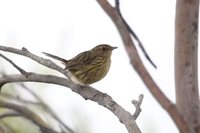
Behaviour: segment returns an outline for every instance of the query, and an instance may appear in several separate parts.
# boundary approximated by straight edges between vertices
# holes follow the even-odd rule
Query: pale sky
[[[142,111],[136,122],[143,133],[178,133],[178,130],[169,116],[160,106],[155,100],[144,85],[132,67],[126,53],[119,35],[115,27],[110,19],[104,12],[95,0],[18,0],[0,0],[0,41],[1,45],[12,46],[18,48],[24,47],[36,54],[42,56],[41,51],[49,52],[68,59],[83,51],[88,50],[101,43],[107,43],[113,46],[117,46],[119,48],[113,52],[111,68],[107,76],[102,80],[92,85],[95,88],[112,96],[115,101],[132,113],[134,112],[134,107],[131,103],[131,100],[138,99],[139,94],[144,94],[144,100],[142,104]],[[158,67],[157,71],[153,68],[140,52],[142,58],[144,63],[164,93],[173,101],[175,101],[174,76],[174,30],[175,0],[128,0],[121,2],[122,14],[138,36],[152,59]],[[44,97],[45,101],[50,104],[63,120],[70,126],[77,129],[86,126],[89,130],[84,133],[108,133],[112,132],[119,133],[127,133],[126,129],[112,113],[108,110],[91,101],[86,101],[78,95],[70,91],[70,89],[54,85],[32,84],[26,83],[28,85]],[[47,68],[19,56],[10,57],[18,64],[27,71],[42,72],[47,70]],[[13,68],[7,63],[3,63],[3,69],[6,69],[8,73],[13,73]],[[4,60],[1,58],[1,65]],[[60,75],[58,72],[53,74]]]

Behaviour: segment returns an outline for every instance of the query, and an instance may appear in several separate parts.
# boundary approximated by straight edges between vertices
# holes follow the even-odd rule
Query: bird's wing
[[[69,62],[66,64],[66,69],[76,69],[81,68],[81,67],[92,63],[96,57],[91,51],[86,51],[84,52],[83,52],[79,54],[73,58],[67,61]]]

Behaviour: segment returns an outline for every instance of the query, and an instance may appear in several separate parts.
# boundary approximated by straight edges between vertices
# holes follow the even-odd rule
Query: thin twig
[[[119,0],[115,0],[115,8],[118,12],[119,15],[123,21],[126,27],[135,40],[138,42],[138,45],[142,51],[146,58],[152,65],[154,68],[158,68],[157,67],[153,61],[151,59],[145,49],[142,43],[139,38],[129,25],[126,21],[121,13],[120,7],[120,3]]]
[[[136,100],[132,100],[132,105],[133,103],[136,109],[135,114],[134,112],[133,116],[135,119],[135,121],[141,112],[141,106],[144,96],[145,95],[141,94],[139,96],[139,100],[138,101]]]
[[[68,76],[68,72],[59,66],[55,64],[55,63],[48,59],[45,59],[34,54],[30,52],[25,48],[24,47],[21,49],[11,48],[13,47],[1,46],[0,44],[0,50],[2,51],[9,52],[24,56],[29,58],[47,67],[55,70],[63,74],[70,80],[71,80],[69,74]]]
[[[28,75],[28,73],[17,65],[11,60],[2,54],[0,52],[0,56],[6,60],[11,64],[22,74],[26,76]]]

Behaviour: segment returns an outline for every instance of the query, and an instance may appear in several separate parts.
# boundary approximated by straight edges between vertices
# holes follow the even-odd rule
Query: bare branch
[[[142,43],[139,38],[129,25],[124,18],[121,13],[120,7],[120,3],[119,0],[115,0],[115,8],[118,12],[118,13],[125,25],[128,30],[133,37],[138,43],[138,45],[142,51],[146,58],[152,65],[154,68],[158,68],[157,67],[153,62],[146,51]]]
[[[0,53],[0,56],[6,60],[16,68],[20,73],[24,75],[28,75],[28,73],[24,70],[18,66],[12,61],[8,58],[7,57]]]
[[[27,50],[27,49],[23,47],[22,50],[10,47],[4,46],[0,46],[0,50],[2,51],[9,52],[21,55],[29,58],[45,66],[55,70],[63,74],[70,80],[70,78],[67,71],[62,68],[59,66],[55,64],[55,63],[48,59],[45,59],[34,54],[33,54]]]
[[[125,47],[129,57],[131,61],[131,63],[133,67],[139,75],[143,81],[144,83],[152,94],[157,100],[160,104],[169,114],[176,124],[179,129],[182,133],[188,133],[189,129],[188,125],[184,118],[178,110],[176,105],[170,101],[167,96],[163,93],[159,87],[155,82],[143,64],[137,51],[133,41],[132,40],[128,30],[122,19],[119,14],[117,10],[111,6],[107,0],[97,0],[97,1],[102,8],[108,15],[112,20],[120,34]]]
[[[133,116],[136,120],[139,115],[141,111],[141,107],[140,109],[144,96],[145,95],[141,94],[139,96],[139,100],[138,101],[136,100],[132,100],[132,105],[133,103],[136,109],[135,114],[134,112]]]
[[[124,109],[112,99],[109,95],[102,93],[99,91],[89,86],[85,86],[76,84],[67,79],[51,75],[45,75],[33,73],[29,73],[27,76],[21,75],[20,74],[6,75],[0,77],[0,87],[7,83],[20,82],[38,82],[55,84],[60,85],[67,87],[68,87],[73,91],[80,95],[85,99],[88,99],[98,103],[99,104],[105,107],[115,114],[119,119],[126,127],[128,129],[129,133],[140,133],[140,131],[136,124],[134,119],[132,115]],[[44,59],[40,57],[29,52],[27,49],[23,48],[21,50],[10,47],[2,46],[0,46],[0,50],[17,54],[22,55],[34,60],[39,63],[62,73],[68,77],[68,75],[66,71],[49,60]]]
[[[26,77],[24,76],[19,74],[11,75],[5,75],[2,77],[0,77],[0,84],[3,83],[3,84],[17,82],[38,82],[55,84],[63,86],[68,87],[74,92],[75,92],[80,95],[85,99],[89,99],[90,100],[98,103],[98,104],[103,106],[108,109],[116,115],[119,119],[126,127],[130,133],[140,133],[140,131],[136,124],[134,119],[132,115],[124,109],[118,104],[108,95],[97,90],[89,86],[85,86],[76,84],[72,82],[71,82],[67,79],[51,75],[46,75],[31,73]]]

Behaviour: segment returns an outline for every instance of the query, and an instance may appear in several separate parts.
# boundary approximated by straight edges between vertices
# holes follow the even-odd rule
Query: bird
[[[43,52],[41,52],[47,56],[57,60],[61,61],[61,63],[65,65],[65,68],[63,69],[67,70],[71,80],[76,83],[79,84],[85,85],[89,85],[99,81],[104,78],[107,74],[110,68],[111,63],[111,59],[112,51],[118,47],[114,47],[107,44],[100,44],[91,49],[87,51],[85,51],[77,55],[71,59],[67,60],[58,56],[49,53]]]

